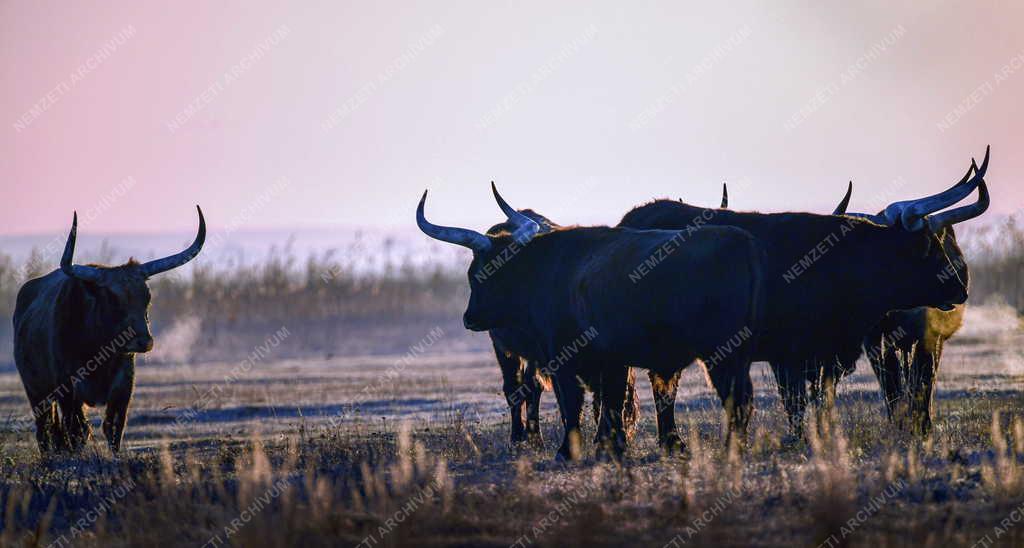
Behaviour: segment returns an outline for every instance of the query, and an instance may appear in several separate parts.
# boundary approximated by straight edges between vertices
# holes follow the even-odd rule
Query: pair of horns
[[[470,229],[435,225],[426,220],[424,212],[427,195],[425,190],[417,209],[417,223],[421,231],[432,238],[449,243],[466,247],[476,252],[484,252],[490,249],[492,245],[491,239],[480,233]],[[515,229],[512,234],[513,240],[520,245],[524,245],[530,241],[540,232],[541,228],[538,223],[511,207],[500,195],[493,180],[491,186],[494,197],[502,211]]]
[[[852,193],[852,180],[849,184],[848,191],[843,199],[834,211],[833,215],[844,215],[851,199]],[[727,184],[723,182],[722,197],[720,208],[723,209],[727,209],[729,204]]]
[[[199,226],[197,235],[193,243],[185,250],[177,254],[144,263],[139,267],[146,278],[181,266],[193,259],[201,250],[205,241],[206,233],[205,220],[201,209],[197,204],[197,210],[199,217]],[[73,260],[77,235],[77,211],[73,217],[73,224],[67,240],[60,267],[64,274],[70,277],[92,282],[100,282],[102,278],[102,273],[101,269],[89,266],[73,264]]]
[[[990,197],[984,178],[988,167],[991,147],[987,147],[981,167],[972,159],[971,165],[961,180],[946,191],[924,198],[893,203],[886,207],[884,211],[877,215],[854,213],[849,215],[868,219],[874,222],[888,226],[902,225],[908,231],[918,231],[927,227],[936,232],[946,227],[978,217],[986,211],[990,204]],[[937,214],[932,214],[956,204],[972,193],[976,188],[979,193],[978,200],[974,203]],[[846,195],[835,211],[836,215],[846,214],[852,192],[852,181]]]

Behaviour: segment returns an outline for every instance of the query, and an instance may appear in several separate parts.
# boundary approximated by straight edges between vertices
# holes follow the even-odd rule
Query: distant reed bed
[[[262,262],[245,266],[198,264],[192,268],[155,277],[150,283],[154,299],[150,315],[158,349],[149,359],[176,361],[195,359],[226,359],[250,348],[284,325],[296,336],[290,347],[296,352],[329,354],[347,352],[375,353],[402,350],[409,342],[402,340],[389,341],[387,334],[399,328],[411,329],[459,320],[469,294],[464,272],[441,262],[415,263],[410,259],[375,258],[379,264],[372,272],[356,266],[363,259],[332,251],[299,259],[287,248],[274,248]],[[16,264],[10,256],[0,253],[0,316],[6,319],[0,325],[0,363],[11,362],[12,317],[19,288],[26,280],[51,272],[56,265],[44,263],[36,252],[23,264]],[[112,249],[100,249],[99,257],[120,257]]]
[[[400,334],[407,330],[416,333],[429,331],[431,325],[451,326],[451,335],[462,331],[457,324],[469,296],[463,265],[447,258],[424,262],[365,249],[331,250],[300,259],[288,246],[272,248],[263,261],[246,265],[199,263],[193,268],[158,276],[151,282],[154,298],[151,318],[159,349],[150,359],[161,361],[225,359],[250,348],[284,325],[297,335],[292,352],[309,354],[400,352],[408,343]],[[977,303],[1001,299],[1024,314],[1024,227],[1013,219],[964,233],[959,237],[971,266],[971,301]],[[37,252],[18,265],[11,257],[0,252],[0,317],[11,318],[18,289],[25,280],[47,273],[57,266]],[[9,319],[0,324],[0,363],[10,361],[12,328]],[[121,255],[105,244],[93,255],[112,263]]]
[[[975,302],[983,302],[993,299],[1001,299],[1013,307],[1020,313],[1024,314],[1024,228],[1019,221],[1011,217],[1003,222],[969,232],[961,240],[969,261],[971,277],[971,299]]]

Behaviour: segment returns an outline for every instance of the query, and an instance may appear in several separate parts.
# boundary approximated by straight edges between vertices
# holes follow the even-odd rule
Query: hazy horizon
[[[119,2],[95,6],[49,2],[0,4],[0,68],[3,79],[0,140],[0,235],[66,232],[73,209],[92,215],[83,233],[186,232],[195,228],[194,203],[202,204],[210,225],[273,229],[305,226],[413,227],[413,210],[424,188],[431,188],[428,216],[439,223],[484,229],[498,217],[487,183],[494,179],[513,206],[535,208],[561,223],[614,224],[629,207],[662,196],[704,205],[718,204],[721,182],[729,182],[736,209],[830,211],[852,178],[856,186],[851,211],[876,209],[882,200],[918,197],[947,187],[991,144],[992,215],[1024,208],[1024,191],[1013,175],[1024,172],[1024,155],[1019,154],[1024,90],[1024,39],[1017,28],[1024,4],[900,4],[879,1],[853,4],[620,5],[608,2],[583,6],[449,4],[443,6],[345,3],[282,6],[267,2],[161,6]]]

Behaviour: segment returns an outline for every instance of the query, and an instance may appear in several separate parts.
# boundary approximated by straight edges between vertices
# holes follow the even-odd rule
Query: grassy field
[[[551,393],[544,396],[543,423],[546,446],[540,450],[510,448],[499,374],[484,337],[467,333],[456,324],[419,322],[400,330],[401,351],[296,358],[304,341],[299,328],[274,325],[241,360],[179,363],[141,362],[124,453],[116,459],[95,439],[85,456],[40,461],[26,415],[28,407],[15,370],[0,371],[0,416],[7,418],[0,439],[1,546],[536,546],[591,545],[626,546],[877,546],[882,545],[1023,546],[1024,540],[1024,332],[1012,308],[975,308],[945,357],[939,381],[934,435],[924,443],[905,437],[886,423],[873,376],[865,363],[843,385],[831,431],[798,448],[780,448],[784,419],[766,368],[756,365],[757,407],[749,446],[743,452],[722,447],[721,410],[698,367],[687,369],[676,408],[691,450],[687,457],[663,457],[656,447],[652,403],[646,378],[641,374],[642,426],[623,466],[593,462],[593,447],[585,447],[586,461],[565,465],[552,461],[561,433]],[[365,331],[352,334],[369,345]]]
[[[85,455],[41,460],[35,447],[27,401],[10,357],[10,323],[0,326],[0,546],[476,546],[619,545],[634,546],[1024,546],[1024,334],[1017,311],[1024,310],[1024,231],[1012,225],[964,237],[972,257],[972,303],[1009,303],[970,307],[966,325],[947,350],[939,376],[933,436],[924,442],[907,437],[887,424],[876,383],[866,363],[840,386],[840,400],[828,431],[801,447],[780,447],[785,421],[765,364],[755,366],[757,405],[749,446],[741,452],[723,447],[719,404],[696,366],[686,372],[676,410],[691,452],[684,457],[663,458],[656,447],[653,406],[645,374],[639,376],[643,410],[641,428],[622,466],[594,463],[590,420],[583,462],[565,465],[552,462],[562,432],[551,393],[544,396],[544,449],[508,447],[508,420],[498,370],[486,336],[466,332],[459,321],[467,295],[464,275],[448,264],[416,268],[402,262],[385,265],[381,275],[358,274],[348,253],[298,260],[285,251],[256,266],[235,270],[198,269],[153,280],[156,350],[140,359],[125,449],[117,459],[96,439]],[[37,260],[19,268],[0,254],[0,313],[9,318],[16,291],[25,278],[54,268]],[[97,434],[99,412],[91,412]]]

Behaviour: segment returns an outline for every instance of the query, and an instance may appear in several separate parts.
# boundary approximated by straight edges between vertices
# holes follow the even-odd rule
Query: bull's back
[[[703,235],[694,239],[686,254],[676,258],[671,270],[666,271],[663,284],[674,289],[672,301],[675,306],[665,310],[666,318],[673,320],[679,330],[692,330],[699,351],[706,355],[709,350],[713,352],[741,334],[748,338],[760,329],[760,318],[763,311],[763,253],[755,238],[744,230],[733,227],[714,227]]]
[[[733,227],[706,227],[689,231],[631,231],[628,237],[614,243],[604,259],[589,265],[580,284],[586,291],[590,302],[586,315],[599,331],[612,332],[614,336],[605,338],[634,351],[661,355],[669,348],[687,348],[698,353],[708,353],[742,332],[756,332],[761,296],[760,248],[749,232]]]

